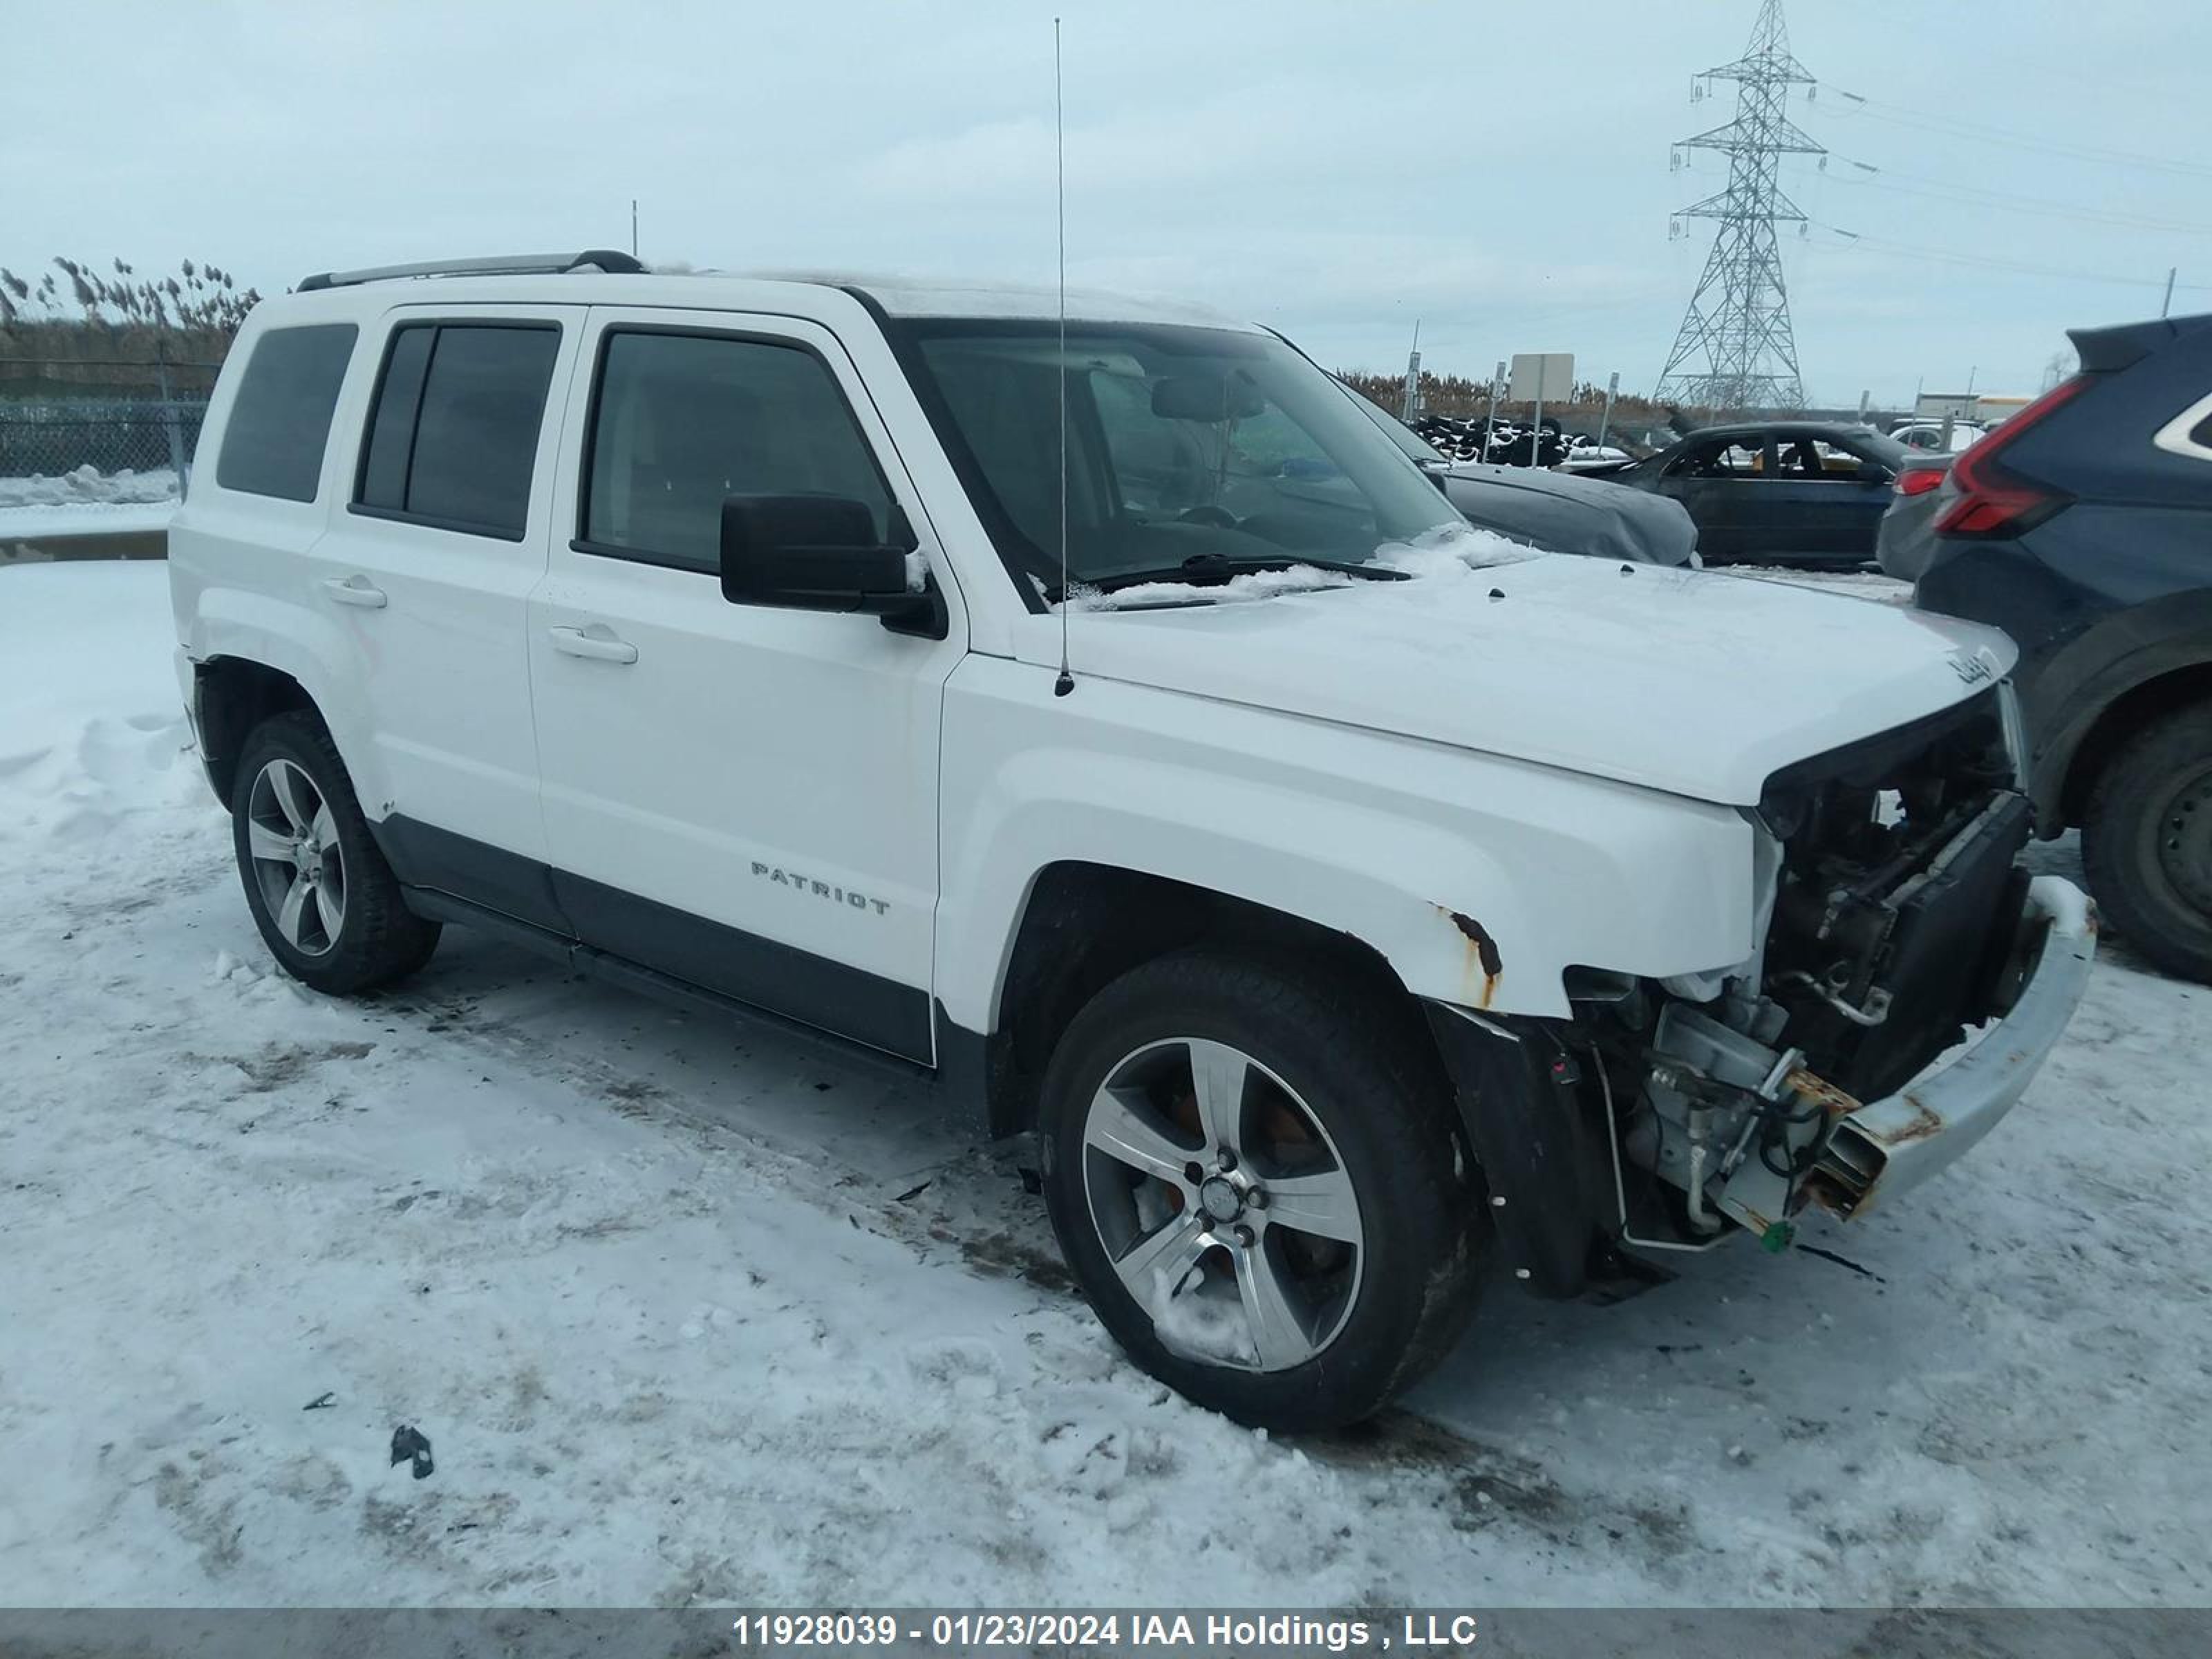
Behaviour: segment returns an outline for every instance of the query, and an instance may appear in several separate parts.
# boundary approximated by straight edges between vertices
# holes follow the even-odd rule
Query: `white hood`
[[[1765,580],[1555,555],[1418,578],[1164,609],[1079,611],[1070,617],[1070,656],[1079,690],[1085,676],[1121,680],[1505,756],[1722,804],[1755,805],[1765,779],[1778,768],[1954,705],[2009,672],[2016,651],[2001,633],[1896,605]],[[1060,619],[1037,616],[1018,637],[1022,660],[1057,665]]]

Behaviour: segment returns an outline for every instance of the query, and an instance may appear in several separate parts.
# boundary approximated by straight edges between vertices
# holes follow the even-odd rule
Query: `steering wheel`
[[[1201,504],[1184,510],[1178,516],[1178,522],[1210,525],[1218,527],[1234,530],[1239,526],[1239,521],[1232,513],[1216,504]]]

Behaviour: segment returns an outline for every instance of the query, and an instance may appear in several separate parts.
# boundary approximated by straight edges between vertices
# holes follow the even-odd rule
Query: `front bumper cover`
[[[1572,1297],[1585,1289],[1598,1244],[1608,1234],[1632,1245],[1652,1243],[1626,1237],[1627,1216],[1607,1186],[1606,1145],[1577,1103],[1582,1075],[1578,1046],[1547,1022],[1497,1017],[1433,1001],[1424,1007],[1454,1087],[1470,1148],[1480,1169],[1501,1255],[1525,1288],[1546,1297]],[[2095,921],[2087,899],[2069,882],[2045,876],[2030,883],[2021,923],[2036,957],[2008,1014],[1956,1058],[1888,1097],[1863,1103],[1821,1085],[1838,1116],[1798,1196],[1848,1217],[1918,1185],[1966,1152],[2019,1099],[2063,1032],[2082,995],[2094,955]],[[1751,1158],[1722,1191],[1721,1208],[1755,1234],[1764,1235],[1793,1205],[1788,1187]],[[1757,1192],[1735,1190],[1763,1182]]]
[[[2095,954],[2096,918],[2088,900],[2072,883],[2045,875],[2030,883],[2025,911],[2030,926],[2046,922],[2034,966],[2006,1016],[1958,1056],[1890,1096],[1861,1104],[1838,1118],[1807,1185],[1814,1200],[1842,1217],[1858,1215],[1916,1188],[1957,1160],[2015,1105],[2058,1041],[2082,997]]]

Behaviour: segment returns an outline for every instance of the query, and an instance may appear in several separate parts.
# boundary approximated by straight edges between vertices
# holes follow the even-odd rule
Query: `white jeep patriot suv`
[[[1755,580],[1533,552],[1473,529],[1334,381],[1269,331],[1140,302],[967,289],[650,273],[617,254],[318,276],[254,310],[225,366],[170,548],[181,681],[257,924],[286,970],[326,993],[362,993],[422,968],[447,922],[482,927],[612,980],[813,1027],[932,1073],[994,1135],[1033,1133],[1053,1224],[1100,1319],[1144,1367],[1191,1396],[1254,1424],[1313,1428],[1370,1413],[1449,1344],[1492,1257],[1536,1295],[1567,1297],[1744,1231],[1779,1249],[1807,1205],[1849,1217],[1941,1170],[2010,1109],[2062,1031],[2090,971],[2094,920],[2072,886],[2016,867],[2029,827],[2002,636],[1908,610]]]

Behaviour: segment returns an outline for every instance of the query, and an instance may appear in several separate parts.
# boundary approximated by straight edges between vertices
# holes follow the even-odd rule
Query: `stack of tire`
[[[1454,461],[1481,461],[1515,465],[1553,467],[1565,459],[1572,443],[1554,418],[1545,416],[1539,434],[1515,422],[1500,421],[1490,425],[1482,421],[1430,415],[1414,422],[1414,430],[1441,453]]]

